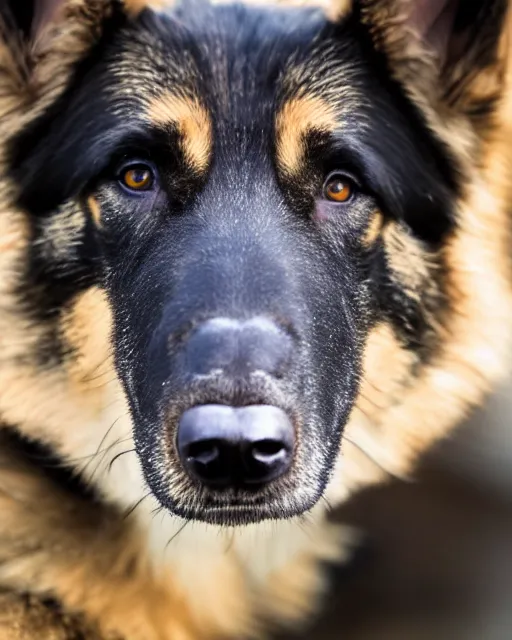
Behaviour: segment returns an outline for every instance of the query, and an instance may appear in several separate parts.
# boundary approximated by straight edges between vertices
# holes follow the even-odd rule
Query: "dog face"
[[[17,207],[28,214],[31,235],[28,265],[24,272],[26,305],[48,327],[62,327],[62,319],[83,292],[101,289],[112,315],[111,351],[130,407],[136,451],[150,489],[166,509],[185,518],[230,525],[296,516],[310,510],[323,495],[335,469],[345,426],[372,396],[372,381],[389,373],[394,388],[383,399],[382,413],[396,406],[407,389],[423,383],[423,375],[445,350],[453,312],[452,264],[447,251],[460,223],[457,218],[473,166],[468,162],[467,148],[478,154],[499,94],[496,90],[470,98],[485,114],[462,113],[473,88],[461,57],[457,77],[451,65],[454,32],[462,43],[491,3],[495,12],[484,20],[469,50],[472,56],[492,36],[499,41],[504,8],[500,2],[485,3],[472,13],[456,3],[436,2],[448,45],[434,47],[437,64],[425,65],[415,83],[406,77],[413,65],[393,49],[379,3],[358,3],[334,20],[318,9],[189,4],[161,11],[146,9],[134,17],[116,4],[102,2],[94,42],[81,53],[64,85],[8,143],[7,170]],[[60,367],[74,355],[64,331],[49,331],[55,361],[42,367]],[[404,22],[423,36],[407,46],[438,42],[431,34],[431,15],[412,16],[410,6]],[[496,67],[496,52],[488,59],[468,59],[473,76]],[[375,339],[385,334],[392,362],[376,357]],[[456,122],[465,144],[450,144],[452,123]],[[73,224],[62,225],[66,210]],[[398,16],[400,3],[388,3]]]

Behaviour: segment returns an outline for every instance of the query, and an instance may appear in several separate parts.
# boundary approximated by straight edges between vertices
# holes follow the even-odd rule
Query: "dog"
[[[507,373],[512,311],[510,256],[511,153],[508,54],[508,3],[504,0],[364,0],[294,3],[121,0],[44,0],[22,3],[2,1],[0,52],[0,514],[0,638],[121,638],[125,640],[184,640],[261,637],[277,628],[299,628],[317,611],[328,584],[326,565],[348,559],[355,532],[329,523],[328,512],[362,486],[412,474],[419,457],[435,442],[447,436]]]

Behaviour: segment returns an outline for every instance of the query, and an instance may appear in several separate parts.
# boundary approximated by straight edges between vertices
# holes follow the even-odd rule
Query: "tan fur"
[[[411,234],[404,226],[394,223],[389,223],[382,234],[385,249],[386,259],[394,277],[398,280],[409,296],[418,299],[420,295],[425,296],[429,294],[430,282],[432,278],[432,271],[438,268],[435,260],[427,252],[420,241]]]
[[[9,71],[2,78],[2,88],[5,92],[0,103],[0,139],[13,134],[42,111],[64,91],[73,66],[101,35],[103,23],[111,13],[112,7],[110,0],[65,0],[54,19],[30,46],[23,47],[22,45],[16,46],[19,54],[16,61],[13,52],[0,41],[0,64],[3,70]]]
[[[338,0],[334,2],[331,0],[241,0],[246,4],[264,5],[301,6],[306,6],[317,7],[323,9],[326,15],[332,20],[338,19],[349,13],[352,4],[352,0]],[[231,4],[233,0],[211,0],[212,4]]]
[[[271,619],[278,619],[285,620],[290,627],[294,627],[300,630],[305,615],[315,614],[321,603],[321,597],[324,593],[327,586],[322,576],[318,571],[318,559],[335,563],[341,563],[348,559],[352,548],[359,537],[358,533],[348,528],[341,528],[335,525],[324,523],[324,536],[318,538],[314,549],[306,550],[301,553],[282,569],[269,577],[267,588],[263,593],[260,605],[265,616]]]
[[[329,132],[336,130],[339,125],[333,108],[320,98],[311,96],[305,96],[291,99],[283,105],[276,118],[277,156],[280,169],[283,173],[292,176],[299,171],[303,159],[304,149],[304,137],[310,131]]]
[[[29,597],[11,592],[0,592],[0,640],[32,640],[36,639],[49,640],[68,640],[79,638],[83,640],[101,640],[99,631],[81,616],[73,616],[67,613],[59,611],[39,598],[33,596]]]
[[[374,244],[380,236],[382,230],[384,225],[384,217],[381,211],[376,210],[373,214],[365,231],[362,238],[362,244],[369,248],[374,245]]]
[[[97,199],[90,195],[87,201],[88,207],[94,222],[98,227],[102,227],[101,216],[101,209],[97,200]]]
[[[57,596],[69,611],[85,611],[91,620],[96,620],[104,633],[115,631],[133,639],[190,638],[184,630],[191,627],[186,608],[177,591],[167,583],[165,589],[152,578],[149,563],[140,552],[137,533],[125,525],[122,519],[80,502],[73,497],[58,491],[13,456],[8,459],[4,451],[9,450],[4,443],[0,471],[0,511],[5,528],[2,535],[0,576],[3,585],[22,589],[30,586],[31,593]],[[168,607],[175,609],[172,618],[167,615]],[[87,552],[87,562],[83,562],[83,553]]]
[[[353,0],[332,0],[328,3],[327,12],[327,16],[332,20],[338,20],[349,14],[352,8]]]
[[[472,104],[500,94],[504,84],[504,70],[510,58],[509,25],[504,29],[496,63],[472,76],[471,83],[464,83],[464,89],[449,97],[443,92],[439,69],[441,65],[435,53],[422,42],[420,35],[410,25],[410,17],[418,5],[415,0],[368,0],[363,3],[363,20],[369,24],[377,48],[383,50],[390,61],[390,72],[400,83],[411,100],[418,105],[428,124],[447,145],[455,150],[459,160],[470,172],[476,155],[479,151],[479,134],[485,138],[487,129],[481,129],[478,117],[473,120],[459,117],[461,112],[471,113]],[[450,75],[453,83],[460,75],[460,69],[456,64]]]
[[[123,0],[123,4],[128,14],[132,16],[136,16],[145,9],[156,10],[156,11],[171,8],[175,4],[174,0]]]
[[[401,402],[403,395],[414,382],[411,378],[410,372],[418,358],[412,351],[404,349],[397,339],[389,325],[382,323],[372,330],[365,348],[361,386],[351,417],[345,429],[340,457],[334,479],[327,493],[328,498],[336,503],[342,502],[355,489],[370,483],[380,482],[385,479],[388,473],[395,471],[384,466],[385,462],[364,439],[378,421]]]
[[[69,312],[63,315],[61,326],[64,337],[71,350],[68,366],[70,381],[76,385],[77,393],[89,396],[91,403],[98,396],[97,392],[109,378],[115,377],[114,368],[110,351],[112,324],[111,312],[110,307],[104,295],[99,289],[91,288],[84,292],[76,301]],[[93,326],[95,331],[90,331]]]
[[[85,225],[85,217],[82,208],[75,202],[67,202],[59,208],[58,215],[46,221],[42,235],[41,242],[41,247],[42,253],[47,255],[49,259],[66,259],[71,248],[74,248],[81,243],[81,234]]]
[[[161,126],[175,126],[181,134],[181,141],[183,153],[190,164],[198,173],[202,173],[207,167],[210,159],[212,142],[212,134],[210,117],[206,109],[202,106],[197,98],[192,98],[168,92],[151,101],[147,109],[147,118],[153,124]]]
[[[391,406],[400,402],[400,396],[406,386],[414,383],[410,378],[410,372],[418,357],[410,350],[403,349],[389,325],[383,323],[373,329],[367,341],[364,357],[362,380],[355,411],[362,413],[369,420],[375,419]]]

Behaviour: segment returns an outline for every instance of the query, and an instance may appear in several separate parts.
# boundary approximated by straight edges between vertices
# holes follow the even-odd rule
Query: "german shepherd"
[[[274,626],[300,626],[316,609],[327,582],[322,567],[347,555],[353,534],[328,524],[327,513],[360,486],[393,476],[408,477],[418,457],[459,422],[507,372],[512,311],[510,248],[512,150],[507,0],[364,0],[296,3],[154,2],[147,0],[1,0],[0,77],[0,587],[0,638],[120,638],[124,640],[187,640],[258,637]]]

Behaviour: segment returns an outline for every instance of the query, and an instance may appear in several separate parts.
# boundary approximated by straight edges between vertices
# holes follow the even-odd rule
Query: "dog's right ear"
[[[165,8],[174,5],[174,0],[0,0],[0,84],[2,77],[16,69],[25,81],[33,79],[32,74],[36,68],[41,67],[43,84],[47,75],[43,70],[49,56],[55,60],[48,67],[48,73],[57,73],[58,63],[63,68],[83,57],[94,44],[99,40],[106,29],[111,27],[113,22],[132,19],[145,10]]]
[[[1,0],[0,5],[0,16],[1,36],[4,41],[9,41],[11,45],[22,46],[32,50],[36,47],[36,43],[50,26],[58,21],[59,11],[63,9],[66,0]]]
[[[114,0],[107,0],[99,3],[91,2],[88,3],[69,0],[24,0],[29,12],[31,7],[32,17],[26,16],[25,20],[29,19],[31,23],[30,34],[33,41],[37,43],[38,39],[42,37],[48,27],[59,22],[59,12],[65,11],[66,5],[70,6],[75,5],[84,5],[84,10],[87,4],[96,4],[106,9],[108,5],[119,5],[126,16],[133,17],[137,15],[145,9],[159,9],[173,4],[173,0],[121,0],[119,3]],[[12,4],[16,4],[16,0],[10,0]]]
[[[38,110],[43,109],[63,91],[74,68],[92,49],[101,39],[106,30],[111,29],[116,20],[129,20],[129,15],[122,3],[117,0],[0,0],[0,143],[2,129],[10,133],[18,128],[24,113],[37,105]]]

